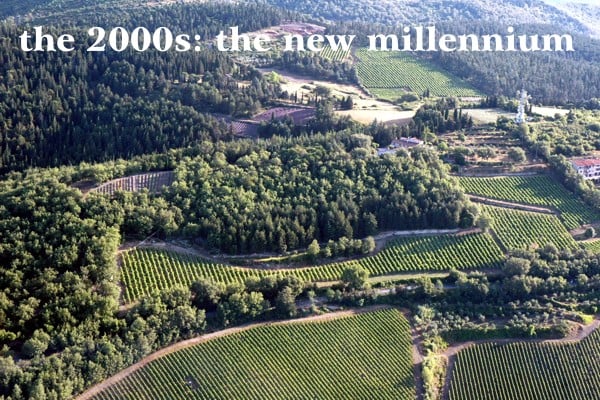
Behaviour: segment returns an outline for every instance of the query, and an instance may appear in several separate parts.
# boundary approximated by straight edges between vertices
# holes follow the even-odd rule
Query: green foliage
[[[509,277],[516,275],[526,275],[529,271],[531,264],[529,260],[515,257],[509,257],[505,262],[502,269],[504,274]]]
[[[577,198],[577,195],[570,192],[553,179],[545,175],[538,176],[525,176],[495,177],[485,178],[463,177],[458,178],[461,185],[465,188],[466,192],[495,199],[556,208],[560,212],[560,216],[568,230],[579,226],[600,220],[600,213],[593,209]]]
[[[182,233],[201,241],[206,247],[228,253],[283,252],[307,247],[314,239],[323,242],[343,238],[361,238],[373,233],[372,222],[376,221],[378,230],[469,227],[474,224],[474,211],[458,188],[449,182],[445,167],[435,152],[426,148],[414,148],[408,157],[380,157],[373,153],[358,158],[352,151],[355,144],[354,137],[340,134],[273,140],[269,142],[238,142],[205,147],[197,157],[183,160],[176,168],[177,179],[166,197],[181,210],[183,217]]]
[[[25,341],[24,350],[29,357],[42,353],[52,340],[55,351],[69,345],[70,337],[77,334],[79,329],[99,333],[104,323],[110,321],[117,306],[118,288],[116,284],[118,273],[115,263],[115,254],[120,238],[117,227],[107,224],[110,217],[99,215],[92,218],[89,214],[88,204],[77,190],[69,188],[50,175],[34,175],[9,179],[0,183],[0,235],[3,239],[0,248],[0,280],[3,290],[0,296],[0,318],[4,332],[12,332],[20,340]],[[3,333],[4,339],[12,336]]]
[[[513,98],[522,84],[534,97],[535,103],[550,105],[564,105],[576,103],[583,105],[589,105],[591,99],[600,97],[600,67],[598,63],[600,59],[600,46],[598,41],[584,35],[572,34],[575,46],[586,50],[571,52],[575,57],[564,57],[564,52],[469,52],[431,52],[431,62],[455,76],[466,80],[474,87],[488,94]],[[483,35],[492,32],[506,32],[506,25],[483,20],[474,23],[466,24],[454,21],[437,25],[438,29],[451,34],[475,34]],[[546,23],[534,24],[520,20],[515,27],[519,34],[540,35],[556,33],[557,28]],[[569,72],[569,81],[562,79],[565,70]]]
[[[319,244],[315,238],[308,247],[307,252],[307,256],[309,260],[314,262],[317,258],[320,253],[320,248]]]
[[[263,326],[236,333],[169,354],[152,362],[140,370],[95,396],[95,400],[111,399],[115,396],[135,399],[144,397],[178,399],[226,398],[231,399],[262,399],[333,398],[373,399],[373,393],[377,393],[377,399],[413,399],[415,395],[409,326],[407,321],[398,310],[384,310],[322,322],[300,322],[291,324]]]
[[[424,391],[424,400],[436,400],[440,398],[443,388],[446,371],[447,362],[446,358],[439,356],[434,356],[434,355],[425,358],[422,364],[422,372]]]
[[[8,40],[0,45],[4,59],[0,66],[0,74],[8,79],[0,88],[0,108],[4,111],[0,123],[0,172],[34,166],[54,166],[89,161],[102,161],[189,146],[200,141],[232,138],[228,125],[207,114],[212,112],[245,117],[255,112],[265,103],[279,96],[279,86],[266,81],[252,68],[237,64],[228,56],[210,48],[197,52],[124,51],[86,52],[83,44],[71,52],[24,52]],[[176,32],[197,32],[205,39],[214,37],[224,25],[252,29],[271,25],[280,21],[280,13],[264,6],[259,14],[254,6],[205,4],[190,6],[164,7],[138,7],[127,12],[103,13],[84,13],[75,17],[50,19],[50,33],[57,34],[60,23],[79,24],[83,28],[65,28],[76,37],[76,43],[85,44],[89,41],[87,30],[90,26],[158,27],[165,26]],[[23,32],[23,28],[9,23],[0,23],[0,36],[16,38]],[[240,80],[250,80],[250,85],[238,86]],[[204,21],[200,28],[194,21]]]
[[[516,163],[521,163],[526,160],[526,155],[523,149],[518,147],[513,147],[509,149],[507,154],[510,160]]]
[[[470,27],[485,20],[500,21],[503,25],[521,23],[525,20],[531,23],[555,24],[561,26],[568,30],[586,31],[581,23],[543,2],[524,2],[508,0],[458,0],[451,2],[413,2],[408,6],[395,0],[347,0],[343,3],[333,0],[310,0],[299,2],[292,0],[268,0],[269,4],[334,21],[354,21],[363,22],[361,33],[374,34],[380,32],[372,29],[373,25],[378,23],[388,26],[429,24],[434,22],[459,20],[455,24]],[[400,34],[399,28],[396,33]]]
[[[596,331],[587,338],[577,343],[561,344],[539,343],[518,343],[503,345],[490,343],[473,346],[458,353],[452,375],[449,398],[454,400],[463,399],[504,399],[508,400],[530,398],[565,400],[570,399],[596,398],[600,384],[600,368],[596,360],[600,355],[600,331]]]
[[[290,287],[284,287],[278,294],[275,303],[275,311],[278,316],[282,318],[291,318],[296,316],[297,312],[296,301],[296,297],[293,291]]]
[[[363,267],[359,265],[353,265],[344,269],[342,273],[341,279],[343,284],[345,284],[348,289],[353,290],[361,290],[366,288],[368,284],[369,272]]]

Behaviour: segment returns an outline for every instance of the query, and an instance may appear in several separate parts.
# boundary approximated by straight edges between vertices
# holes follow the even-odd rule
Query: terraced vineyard
[[[415,388],[412,365],[411,340],[408,322],[398,310],[381,310],[322,322],[304,322],[289,324],[276,324],[254,328],[202,343],[158,358],[96,396],[95,400],[182,399],[271,399],[275,400],[292,399],[415,399]]]
[[[537,399],[542,400],[584,400],[600,398],[600,331],[596,331],[580,342],[567,344],[519,343],[501,345],[489,343],[477,345],[460,351],[457,355],[453,370],[448,399],[455,400],[487,399],[506,400]]]
[[[365,49],[360,49],[355,52],[359,60],[356,65],[357,72],[361,84],[375,94],[387,95],[383,98],[396,101],[405,91],[411,91],[420,95],[429,89],[431,96],[476,96],[480,94],[466,82],[424,61],[405,53],[395,52],[369,51]],[[385,89],[384,92],[376,93],[380,89]]]
[[[344,269],[350,265],[357,264],[364,266],[373,276],[401,272],[436,271],[446,271],[452,268],[461,269],[469,269],[495,267],[499,265],[503,257],[502,252],[489,234],[472,234],[460,236],[446,235],[442,236],[410,237],[396,239],[382,251],[373,256],[345,262],[327,264],[316,267],[282,270],[247,268],[234,267],[211,262],[196,256],[151,249],[136,249],[123,254],[122,263],[122,280],[125,286],[124,301],[129,302],[149,293],[166,289],[179,284],[188,285],[200,279],[209,279],[223,283],[243,282],[251,275],[259,276],[276,273],[295,274],[307,282],[330,281],[339,280]]]
[[[175,175],[174,171],[164,171],[162,172],[154,172],[129,176],[129,177],[120,178],[109,181],[91,190],[91,192],[97,192],[103,194],[112,195],[116,190],[123,191],[136,192],[146,188],[152,193],[160,192],[163,187],[171,185],[175,179]]]
[[[339,48],[335,51],[328,45],[326,46],[325,46],[323,50],[319,53],[321,57],[328,59],[332,61],[338,62],[346,60],[349,56],[350,54],[350,50],[346,51],[342,50],[344,49]]]
[[[504,246],[508,249],[527,249],[532,246],[537,247],[542,247],[551,242],[561,249],[573,249],[578,248],[578,245],[556,216],[489,206],[483,205],[483,210],[490,215],[493,219],[491,226]]]
[[[600,214],[592,209],[568,191],[561,185],[546,175],[522,177],[516,176],[475,178],[471,177],[460,177],[459,181],[468,193],[501,200],[556,208],[561,214],[561,218],[567,229],[573,229],[582,225],[600,220]]]

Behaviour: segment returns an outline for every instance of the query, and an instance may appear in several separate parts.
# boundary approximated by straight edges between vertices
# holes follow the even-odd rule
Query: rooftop
[[[571,160],[572,164],[577,167],[583,167],[600,166],[600,159],[594,158],[590,158],[588,159],[577,159]]]

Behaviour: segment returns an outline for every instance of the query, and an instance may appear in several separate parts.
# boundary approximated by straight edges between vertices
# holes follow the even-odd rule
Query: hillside
[[[426,0],[422,1],[408,0],[370,0],[366,1],[358,0],[330,0],[326,1],[312,0],[299,2],[292,0],[266,0],[270,4],[334,21],[352,21],[375,22],[387,25],[404,24],[416,24],[456,20],[479,21],[483,20],[496,21],[504,24],[541,23],[564,26],[568,30],[584,33],[588,31],[586,26],[571,16],[539,0],[453,0],[449,1],[441,0]]]
[[[570,1],[568,0],[544,0],[549,4],[555,7],[564,13],[578,20],[589,29],[594,37],[600,38],[600,26],[598,22],[600,19],[600,4],[591,0]]]

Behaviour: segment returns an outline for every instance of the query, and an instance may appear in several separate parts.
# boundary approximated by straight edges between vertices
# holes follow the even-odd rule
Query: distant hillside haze
[[[600,1],[596,0],[545,0],[547,3],[552,5],[566,14],[578,20],[586,26],[596,38],[600,38]]]
[[[461,21],[492,21],[507,24],[549,24],[564,27],[568,32],[589,33],[589,27],[572,16],[541,0],[383,0],[310,0],[299,2],[295,0],[266,0],[270,4],[334,21],[351,21],[376,22],[388,25],[405,24],[419,24],[439,22]]]

